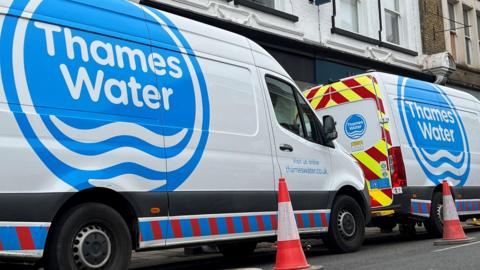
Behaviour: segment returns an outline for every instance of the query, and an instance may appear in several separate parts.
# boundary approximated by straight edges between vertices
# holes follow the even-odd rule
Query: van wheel
[[[130,234],[127,226],[120,214],[110,207],[99,203],[86,203],[74,207],[61,217],[51,230],[52,235],[47,244],[45,259],[45,269],[53,270],[76,269],[89,270],[93,269],[112,270],[119,270],[128,269],[132,248]]]
[[[231,243],[221,244],[217,245],[218,248],[220,252],[224,256],[228,258],[233,259],[245,258],[252,255],[254,252],[256,248],[257,244],[257,242],[239,242],[237,243]]]
[[[335,201],[332,210],[329,223],[329,230],[325,241],[330,250],[340,253],[352,252],[358,250],[361,246],[364,240],[365,232],[365,218],[359,204],[352,198],[341,194]]]
[[[436,192],[433,197],[430,213],[430,218],[425,221],[424,224],[426,229],[429,234],[435,237],[442,237],[443,233],[443,197],[441,192]]]

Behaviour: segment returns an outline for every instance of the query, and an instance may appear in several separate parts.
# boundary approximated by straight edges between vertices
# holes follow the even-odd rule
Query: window
[[[400,45],[400,13],[399,0],[387,0],[383,1],[385,9],[384,8],[385,14],[386,34],[386,38],[388,42]]]
[[[479,43],[479,50],[480,48],[480,11],[477,11],[477,16],[476,14],[477,22],[477,35]]]
[[[320,138],[318,137],[319,133],[319,131],[317,128],[317,117],[303,98],[299,96],[300,94],[296,92],[298,102],[301,110],[301,114],[303,121],[305,125],[305,138],[313,142],[319,142]]]
[[[275,9],[275,0],[248,0],[250,1],[256,4],[257,4],[268,7],[273,9],[274,7]]]
[[[471,37],[470,28],[469,15],[470,11],[469,9],[464,7],[463,11],[464,27],[465,38],[466,54],[466,62],[467,64],[471,64]]]
[[[455,12],[454,3],[449,2],[448,5],[449,19],[450,31],[455,31],[456,27],[455,18]]]
[[[303,130],[299,116],[298,108],[295,100],[293,87],[285,83],[269,77],[266,77],[267,85],[273,106],[277,120],[282,127],[300,136],[304,136]]]
[[[449,21],[450,35],[450,39],[451,53],[454,59],[457,59],[456,52],[456,37],[457,39],[456,32],[456,24],[455,20],[456,20],[455,12],[455,8],[454,3],[448,2],[448,11]]]
[[[358,33],[359,31],[358,18],[358,0],[340,0],[337,9],[338,16],[340,20],[339,23],[340,28],[354,32]]]
[[[286,83],[270,77],[266,77],[266,81],[270,96],[278,123],[284,128],[310,141],[318,143],[320,142],[319,131],[319,122],[314,113],[307,103],[293,87]]]

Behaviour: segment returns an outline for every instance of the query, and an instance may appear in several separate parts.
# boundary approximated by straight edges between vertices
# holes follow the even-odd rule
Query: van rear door
[[[339,135],[338,141],[352,156],[356,158],[363,171],[367,181],[373,208],[385,207],[392,204],[393,198],[388,159],[389,136],[388,131],[388,122],[386,118],[378,85],[373,77],[369,75],[342,80],[335,83],[314,88],[304,93],[321,120],[324,115],[332,115],[337,122],[337,127]]]

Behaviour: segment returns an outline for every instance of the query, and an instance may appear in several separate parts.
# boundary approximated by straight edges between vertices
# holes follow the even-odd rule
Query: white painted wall
[[[422,70],[424,60],[422,53],[419,6],[418,0],[401,0],[401,24],[402,42],[401,47],[418,52],[420,56],[413,56],[340,35],[331,33],[332,21],[332,3],[328,3],[318,7],[312,4],[307,0],[275,0],[279,10],[298,16],[300,21],[295,22],[270,14],[239,5],[235,6],[232,1],[228,2],[224,0],[156,0],[174,6],[239,24],[299,40],[329,47],[384,62],[415,70]],[[378,38],[379,21],[377,0],[360,0],[360,31],[363,35],[373,38]],[[386,40],[383,33],[383,40]]]

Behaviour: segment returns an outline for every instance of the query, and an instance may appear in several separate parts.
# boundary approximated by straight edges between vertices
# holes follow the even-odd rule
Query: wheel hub
[[[89,225],[80,230],[75,237],[73,248],[73,258],[76,265],[81,269],[85,268],[90,269],[98,269],[104,266],[109,261],[111,254],[111,242],[109,237],[102,227],[95,225]]]
[[[348,211],[346,210],[342,210],[339,215],[337,222],[340,233],[345,237],[353,237],[356,231],[356,224],[354,216]]]
[[[443,223],[443,206],[442,204],[438,204],[437,211],[437,215],[441,223],[442,225]]]

